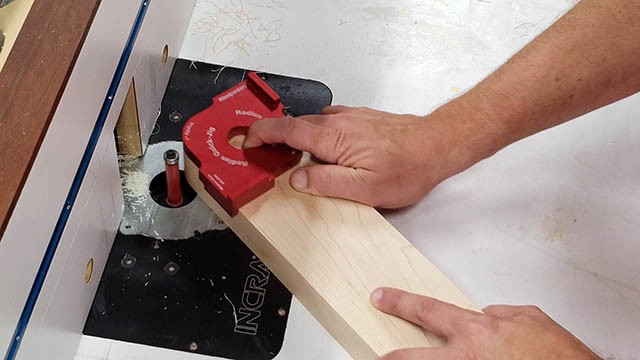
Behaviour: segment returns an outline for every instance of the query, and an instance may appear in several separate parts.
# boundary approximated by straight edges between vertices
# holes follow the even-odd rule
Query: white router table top
[[[414,207],[385,216],[480,307],[494,303],[537,304],[603,356],[619,359],[636,359],[640,353],[638,326],[640,319],[640,185],[640,127],[638,95],[516,144],[437,187],[429,196]],[[336,104],[367,106],[394,112],[423,114],[474,85],[554,21],[576,1],[572,0],[500,1],[394,0],[361,1],[263,0],[199,0],[180,57],[321,80],[332,88]],[[291,325],[301,331],[290,332],[279,359],[313,359],[348,359],[347,355],[296,302],[291,317]],[[85,360],[107,355],[107,360],[154,359],[193,359],[201,357],[115,342],[85,338],[76,360]]]

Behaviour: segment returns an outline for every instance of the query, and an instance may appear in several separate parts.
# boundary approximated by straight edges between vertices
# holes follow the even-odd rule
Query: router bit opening
[[[165,170],[155,176],[151,181],[149,185],[149,193],[154,201],[161,206],[168,208],[178,208],[183,207],[191,203],[196,198],[197,194],[189,185],[183,170],[180,170],[180,178],[181,190],[183,199],[182,204],[176,207],[170,206],[167,202],[167,184]]]

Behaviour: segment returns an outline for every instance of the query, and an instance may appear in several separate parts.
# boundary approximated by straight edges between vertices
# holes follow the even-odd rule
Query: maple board
[[[188,181],[193,188],[216,213],[274,273],[347,351],[356,359],[374,359],[396,349],[436,346],[442,343],[440,339],[405,321],[382,313],[369,304],[370,293],[379,286],[387,286],[431,296],[468,308],[473,308],[469,299],[372,207],[341,199],[317,197],[297,192],[291,188],[288,182],[290,171],[277,178],[275,187],[243,207],[235,217],[231,218],[204,189],[195,164],[186,157],[185,170]]]

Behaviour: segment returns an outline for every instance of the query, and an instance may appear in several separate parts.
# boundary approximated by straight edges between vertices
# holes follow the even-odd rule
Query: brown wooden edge
[[[0,73],[0,143],[5,155],[0,157],[0,240],[2,237],[56,109],[98,8],[101,0],[35,0],[4,67]]]

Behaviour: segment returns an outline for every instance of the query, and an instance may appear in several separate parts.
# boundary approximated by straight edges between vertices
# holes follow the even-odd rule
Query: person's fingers
[[[385,114],[384,112],[376,110],[366,107],[352,107],[340,105],[331,105],[333,106],[328,106],[322,109],[321,114],[324,115],[331,115],[343,113],[351,113],[355,114],[356,113],[360,115],[371,115],[375,117],[376,115]]]
[[[319,125],[313,121],[309,121],[302,118],[285,117],[283,118],[266,119],[255,122],[248,130],[243,146],[245,149],[257,147],[266,143],[268,144],[283,143],[294,148],[312,153],[316,157],[324,161],[331,162],[335,162],[340,151],[339,146],[343,140],[344,136],[343,130]],[[309,117],[317,117],[320,115],[310,115]]]
[[[507,319],[511,318],[522,312],[518,307],[514,306],[504,305],[489,305],[482,310],[485,314]]]
[[[326,115],[336,114],[348,111],[348,110],[352,109],[351,107],[340,105],[331,105],[333,106],[328,106],[322,109],[321,114]]]
[[[370,205],[374,205],[375,198],[369,189],[372,188],[367,184],[371,181],[369,178],[372,174],[367,170],[327,164],[328,165],[313,165],[298,169],[292,175],[290,181],[293,188],[299,191],[319,196],[324,196],[342,198],[356,201]]]
[[[298,118],[287,117],[281,118],[269,118],[258,121],[251,125],[247,132],[246,137],[244,141],[243,148],[251,148],[260,146],[266,143],[270,144],[279,143],[285,143],[290,146],[302,149],[303,145],[299,143],[305,140],[310,136],[316,136],[320,129],[314,124]]]
[[[483,311],[485,314],[494,316],[500,318],[509,320],[514,318],[518,316],[524,316],[540,318],[540,317],[549,318],[547,314],[542,311],[539,307],[535,306],[527,305],[523,306],[501,305],[491,305],[484,308]]]
[[[452,357],[448,355],[448,351],[444,348],[415,348],[413,349],[407,349],[397,350],[379,358],[379,360],[445,360],[452,359]]]
[[[450,338],[454,336],[463,329],[460,328],[470,321],[476,320],[479,315],[469,310],[429,297],[409,293],[401,290],[388,288],[378,288],[371,295],[371,303],[380,310],[386,313],[400,317],[422,327],[428,331]]]

